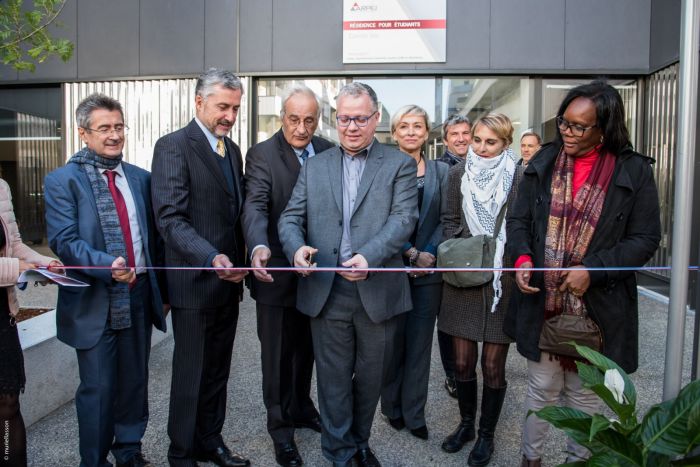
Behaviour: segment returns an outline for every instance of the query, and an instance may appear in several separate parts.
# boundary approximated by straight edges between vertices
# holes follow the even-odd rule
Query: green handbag
[[[438,268],[492,268],[494,264],[494,256],[496,248],[497,234],[500,230],[506,210],[505,203],[498,215],[494,232],[496,236],[491,236],[483,234],[466,238],[455,238],[447,240],[441,243],[438,248],[436,264]],[[470,272],[462,271],[442,272],[443,280],[454,287],[464,288],[484,285],[493,279],[493,271],[476,271]]]

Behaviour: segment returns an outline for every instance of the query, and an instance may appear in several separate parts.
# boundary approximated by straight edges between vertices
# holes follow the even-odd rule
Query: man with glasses
[[[288,204],[279,221],[279,233],[285,255],[294,266],[307,269],[301,272],[297,296],[297,309],[311,317],[311,328],[317,371],[318,397],[323,431],[321,444],[324,456],[339,466],[350,466],[353,459],[361,466],[380,466],[369,445],[370,431],[381,389],[383,369],[390,359],[397,326],[396,316],[412,308],[407,274],[400,272],[368,273],[367,268],[403,268],[401,249],[413,231],[418,217],[415,161],[399,151],[379,143],[374,136],[380,117],[376,93],[364,83],[354,82],[342,87],[336,99],[339,148],[332,148],[307,161],[303,167]],[[339,268],[339,273],[312,270],[317,267]]]
[[[82,101],[75,110],[78,133],[85,146],[62,167],[48,174],[45,180],[46,217],[49,245],[65,264],[103,268],[67,270],[70,276],[87,283],[89,287],[59,288],[57,308],[57,338],[76,349],[81,382],[75,396],[79,430],[79,447],[82,466],[91,467],[111,465],[106,459],[110,449],[119,466],[150,466],[141,453],[141,442],[148,420],[148,401],[147,397],[148,363],[152,325],[164,331],[167,303],[154,271],[143,268],[163,265],[151,205],[149,173],[124,161],[122,153],[126,131],[121,104],[113,98],[94,93]]]
[[[283,466],[300,466],[303,462],[294,440],[294,428],[309,428],[321,433],[319,415],[310,397],[311,380],[313,369],[313,354],[309,317],[299,312],[296,307],[297,274],[290,272],[268,272],[262,269],[254,271],[249,284],[252,298],[256,300],[257,326],[261,347],[263,398],[267,412],[267,427],[274,444],[276,461]],[[285,258],[278,235],[277,222],[288,201],[302,166],[308,159],[334,145],[314,135],[320,114],[319,102],[313,91],[304,85],[295,85],[284,94],[280,115],[282,126],[272,137],[250,148],[246,156],[246,197],[242,219],[246,241],[253,268],[290,267],[289,261]]]

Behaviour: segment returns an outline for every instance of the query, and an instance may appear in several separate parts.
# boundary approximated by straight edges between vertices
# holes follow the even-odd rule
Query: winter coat
[[[650,259],[658,247],[661,235],[658,194],[651,166],[652,160],[635,152],[630,147],[617,156],[613,177],[608,188],[602,212],[583,262],[584,266],[591,268],[640,267]],[[636,272],[627,270],[608,270],[604,271],[589,271],[591,283],[583,298],[588,313],[601,329],[603,340],[602,353],[616,362],[628,373],[635,371],[638,365],[638,310]],[[545,240],[550,209],[552,173],[560,148],[550,143],[544,146],[526,168],[514,208],[509,211],[507,221],[508,248],[513,260],[525,255],[531,256],[536,268],[543,268]],[[531,274],[530,285],[540,288],[540,292],[530,295],[522,294],[517,287],[504,324],[504,331],[516,340],[518,351],[529,360],[540,361],[538,344],[544,316],[544,276],[541,271]]]
[[[15,317],[19,311],[19,306],[16,295],[15,285],[19,275],[19,260],[46,266],[54,259],[39,254],[23,243],[21,239],[13,208],[11,195],[9,186],[5,180],[0,179],[0,216],[5,235],[6,242],[4,247],[0,252],[0,287],[6,287],[7,291],[10,313]]]

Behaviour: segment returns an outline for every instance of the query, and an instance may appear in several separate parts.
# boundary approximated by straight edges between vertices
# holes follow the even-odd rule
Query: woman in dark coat
[[[589,316],[598,326],[602,334],[602,353],[616,362],[628,373],[637,369],[638,320],[636,280],[634,271],[613,269],[617,267],[641,267],[651,258],[660,240],[659,202],[650,159],[632,151],[625,123],[623,104],[619,94],[611,85],[597,81],[571,89],[561,104],[557,118],[558,134],[556,141],[543,147],[525,170],[514,209],[509,212],[507,224],[508,246],[516,268],[526,268],[516,273],[517,292],[504,324],[506,333],[516,339],[518,351],[528,359],[528,388],[525,410],[535,410],[558,403],[561,397],[566,405],[592,414],[600,409],[600,401],[593,392],[583,387],[572,358],[540,351],[539,340],[544,321],[563,313]],[[539,465],[548,423],[533,415],[525,419],[522,442],[523,466]],[[567,449],[570,462],[586,457],[588,451],[569,439]],[[531,268],[566,268],[562,271],[530,272]],[[584,268],[614,268],[610,270],[588,270]]]
[[[481,362],[483,385],[478,438],[467,460],[470,466],[487,466],[494,449],[494,434],[506,392],[505,363],[511,339],[503,333],[502,327],[504,316],[514,284],[512,275],[497,273],[491,281],[481,286],[466,288],[454,287],[447,282],[443,284],[442,303],[438,320],[438,329],[452,336],[456,367],[456,384],[461,420],[458,426],[443,442],[442,449],[451,453],[461,450],[465,443],[474,439],[477,398],[476,368],[478,359],[478,343],[483,341]],[[509,118],[502,114],[493,113],[480,118],[472,127],[472,141],[465,160],[451,168],[448,173],[447,205],[443,222],[443,240],[469,237],[483,234],[498,237],[493,263],[495,268],[506,267],[512,264],[504,254],[506,241],[504,220],[498,232],[494,232],[499,214],[504,209],[509,210],[513,202],[515,189],[522,169],[509,147],[512,142],[513,127]]]
[[[425,405],[427,400],[432,342],[437,314],[439,310],[442,279],[440,274],[424,273],[418,269],[434,267],[437,247],[442,238],[441,213],[444,203],[448,166],[433,160],[427,160],[422,150],[428,138],[430,125],[427,112],[419,106],[408,105],[398,109],[391,119],[391,134],[401,150],[416,160],[417,167],[416,182],[419,194],[419,220],[409,241],[403,248],[404,264],[414,270],[409,275],[413,308],[407,313],[400,316],[400,327],[393,345],[392,359],[387,363],[387,369],[381,396],[381,409],[393,428],[400,430],[407,427],[413,435],[421,439],[428,439],[428,431],[425,419]]]

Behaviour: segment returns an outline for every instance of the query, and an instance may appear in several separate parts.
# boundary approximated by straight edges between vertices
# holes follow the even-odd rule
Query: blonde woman
[[[488,464],[494,449],[494,434],[506,392],[505,363],[511,339],[502,332],[502,325],[513,285],[512,276],[496,272],[492,281],[482,286],[458,288],[444,282],[438,328],[452,337],[456,363],[456,382],[461,420],[457,428],[442,443],[443,450],[452,453],[459,451],[469,441],[475,438],[475,426],[477,399],[476,367],[478,359],[478,342],[484,343],[481,361],[483,385],[478,439],[468,458],[469,466],[483,466]],[[494,232],[499,213],[507,211],[514,201],[514,194],[522,169],[510,147],[512,143],[513,127],[509,118],[502,114],[492,113],[478,119],[472,126],[472,141],[465,160],[449,169],[446,212],[443,223],[444,228],[443,239],[464,238],[484,234],[497,236],[497,245],[494,257],[494,268],[512,264],[504,254],[506,241],[505,222],[501,222],[500,231]]]
[[[389,420],[390,425],[399,431],[407,426],[411,434],[421,439],[428,439],[428,430],[425,419],[425,407],[427,396],[433,333],[440,302],[442,281],[440,275],[415,271],[409,274],[413,307],[408,313],[401,315],[400,331],[394,344],[394,358],[389,362],[381,398],[382,412]],[[415,269],[429,268],[435,265],[437,246],[442,236],[441,212],[444,202],[448,165],[426,159],[423,149],[429,133],[429,119],[425,110],[415,105],[407,105],[397,110],[391,121],[391,133],[400,150],[412,157],[417,163],[416,183],[418,190],[419,220],[410,239],[403,247],[404,264]]]

